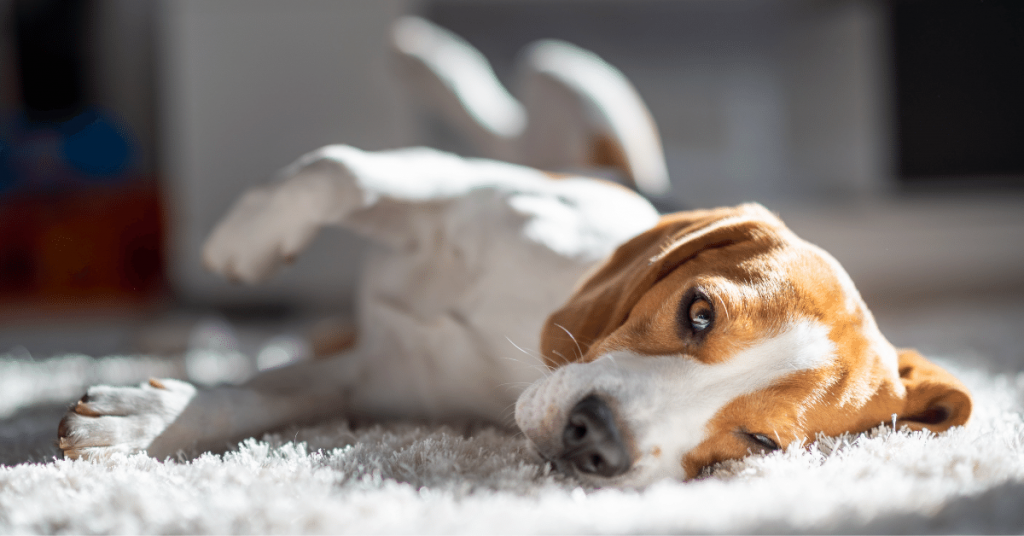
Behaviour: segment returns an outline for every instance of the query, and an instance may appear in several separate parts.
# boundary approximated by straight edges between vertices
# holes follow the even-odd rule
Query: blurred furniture
[[[149,303],[165,294],[164,251],[164,202],[144,143],[139,144],[133,125],[123,120],[132,107],[122,108],[99,96],[104,95],[95,57],[109,58],[93,38],[101,28],[90,26],[93,16],[105,13],[89,0],[19,0],[5,5],[11,31],[0,45],[9,60],[7,78],[17,80],[17,88],[6,88],[0,120],[0,320],[30,317],[34,314],[133,307]]]

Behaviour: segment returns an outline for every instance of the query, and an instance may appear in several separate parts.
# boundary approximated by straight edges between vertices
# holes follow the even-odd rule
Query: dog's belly
[[[356,415],[378,418],[407,417],[437,419],[460,418],[479,418],[511,425],[513,405],[522,389],[541,375],[543,365],[533,356],[524,354],[506,341],[507,350],[493,348],[456,316],[442,315],[427,319],[417,317],[399,309],[382,306],[371,317],[389,321],[391,338],[381,344],[375,344],[372,351],[359,354],[367,359],[364,376],[353,392],[350,411]]]
[[[567,297],[584,272],[631,234],[602,232],[597,222],[557,219],[563,202],[548,196],[483,188],[455,200],[416,206],[404,241],[375,249],[364,267],[359,304],[360,359],[365,359],[365,377],[353,392],[351,412],[373,416],[480,417],[510,424],[515,400],[522,390],[546,372],[539,350],[539,337],[543,322]],[[558,242],[559,233],[572,235]]]
[[[354,389],[351,412],[373,417],[480,418],[510,424],[513,405],[520,392],[544,373],[545,366],[539,358],[538,337],[543,319],[558,305],[548,298],[562,293],[540,293],[529,296],[518,296],[515,301],[498,299],[496,303],[463,303],[449,309],[426,312],[409,308],[408,304],[376,296],[364,300],[363,326],[370,326],[358,356],[366,360],[364,380]]]
[[[490,229],[487,240],[468,247],[466,242],[456,245],[440,240],[431,245],[431,253],[385,250],[372,252],[365,269],[360,304],[360,358],[365,360],[365,380],[354,389],[351,411],[379,418],[392,416],[438,418],[473,417],[511,424],[513,405],[520,392],[544,373],[545,366],[539,356],[539,336],[543,321],[567,296],[590,262],[553,255],[550,250],[525,243],[500,245],[501,254],[482,250],[483,244],[499,245],[506,234]],[[466,248],[462,253],[451,249]]]

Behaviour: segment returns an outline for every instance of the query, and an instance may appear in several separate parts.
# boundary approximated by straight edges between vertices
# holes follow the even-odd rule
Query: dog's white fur
[[[653,225],[658,214],[645,200],[620,186],[583,178],[552,179],[538,170],[495,161],[467,159],[425,148],[371,153],[344,146],[329,146],[300,158],[276,183],[247,193],[209,238],[203,255],[210,270],[251,283],[271,274],[277,266],[297,254],[323,225],[342,225],[378,244],[366,261],[358,304],[359,342],[354,350],[336,359],[305,363],[261,374],[243,387],[221,387],[198,392],[182,382],[165,380],[135,388],[92,387],[80,409],[66,415],[62,446],[69,457],[146,449],[157,457],[185,447],[214,445],[288,424],[336,415],[428,417],[476,417],[506,422],[520,390],[543,375],[545,366],[537,354],[538,338],[545,317],[565,300],[582,274],[623,242]]]

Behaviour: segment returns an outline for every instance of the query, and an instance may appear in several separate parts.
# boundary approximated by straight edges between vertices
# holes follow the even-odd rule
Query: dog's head
[[[538,453],[589,483],[637,486],[667,477],[692,478],[712,464],[813,439],[818,432],[828,435],[864,431],[896,417],[895,425],[938,432],[967,421],[972,407],[969,393],[954,377],[912,351],[898,351],[885,339],[846,272],[829,254],[795,236],[781,221],[757,204],[664,216],[656,227],[623,245],[585,278],[563,308],[551,315],[542,332],[542,351],[553,373],[529,387],[517,401],[516,420]]]

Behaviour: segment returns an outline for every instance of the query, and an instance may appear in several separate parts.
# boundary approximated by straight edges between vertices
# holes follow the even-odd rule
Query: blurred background
[[[240,358],[272,364],[309,355],[334,334],[347,332],[363,243],[339,230],[326,230],[295,264],[260,287],[239,287],[202,270],[198,257],[205,235],[246,187],[261,182],[307,150],[334,142],[381,150],[420,143],[464,152],[460,144],[413,104],[397,76],[387,49],[389,27],[398,16],[417,13],[461,35],[489,58],[499,78],[515,92],[514,60],[521,47],[538,38],[558,37],[592,50],[623,71],[644,98],[661,130],[675,201],[691,208],[756,200],[778,212],[797,233],[829,250],[845,265],[892,342],[934,352],[969,356],[983,366],[1004,370],[1024,369],[1024,3],[1007,0],[791,0],[347,0],[1,0],[0,5],[0,357],[39,360],[60,353],[178,355],[197,347],[232,349]]]

